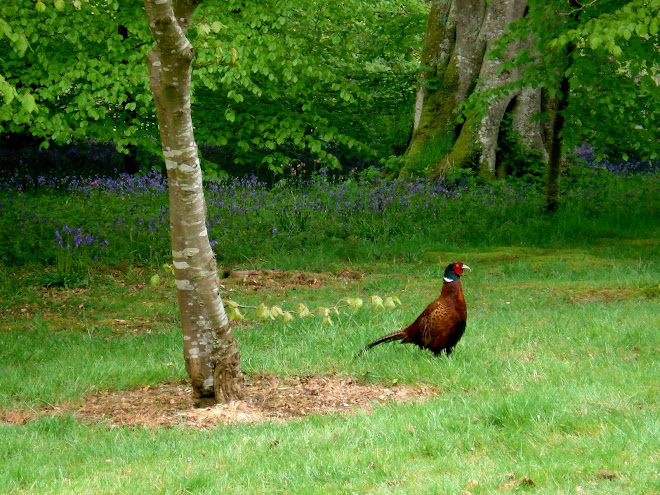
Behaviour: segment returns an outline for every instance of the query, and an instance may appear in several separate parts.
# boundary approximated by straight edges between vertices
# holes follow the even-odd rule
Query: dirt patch
[[[650,298],[654,297],[653,292],[638,288],[595,288],[593,289],[577,289],[564,291],[560,297],[567,302],[576,304],[596,302],[608,303],[639,298]]]
[[[360,280],[364,277],[364,273],[360,270],[343,270],[335,274],[331,273],[319,273],[295,271],[267,270],[234,270],[224,272],[223,285],[248,288],[256,291],[282,288],[305,287],[321,287],[333,283],[349,283]]]
[[[61,406],[40,411],[40,415],[54,415],[71,414],[80,421],[87,423],[103,423],[112,427],[121,426],[154,428],[162,427],[185,426],[202,429],[214,428],[220,424],[247,423],[270,421],[283,421],[315,414],[324,414],[340,412],[349,413],[361,409],[368,410],[375,404],[383,404],[391,401],[406,402],[435,396],[440,390],[422,386],[409,387],[396,385],[392,387],[370,384],[360,384],[350,378],[328,377],[295,377],[277,378],[270,376],[257,376],[251,378],[246,385],[246,399],[208,408],[194,408],[190,386],[184,383],[163,383],[153,387],[145,387],[124,391],[102,391],[86,398],[82,404]],[[37,417],[34,411],[20,412],[9,411],[0,414],[0,422],[22,424]]]
[[[28,410],[30,411],[0,411],[0,424],[5,423],[20,425],[24,424],[36,418],[39,415],[34,411]]]

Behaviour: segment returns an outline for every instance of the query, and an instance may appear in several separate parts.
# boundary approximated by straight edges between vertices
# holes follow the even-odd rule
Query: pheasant
[[[430,304],[412,324],[402,330],[388,334],[369,344],[359,352],[358,356],[375,346],[382,343],[399,340],[403,343],[413,343],[423,349],[430,349],[437,357],[444,350],[448,356],[462,336],[466,327],[467,311],[460,280],[460,276],[465,268],[471,271],[470,267],[460,262],[456,262],[447,266],[444,272],[444,282],[440,297]]]

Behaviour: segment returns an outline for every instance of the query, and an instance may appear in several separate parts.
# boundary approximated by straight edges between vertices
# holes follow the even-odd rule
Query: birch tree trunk
[[[519,70],[501,71],[502,61],[485,57],[508,24],[519,19],[526,13],[527,0],[432,0],[422,55],[423,71],[418,92],[413,137],[405,156],[407,167],[412,170],[416,163],[425,162],[431,175],[442,175],[448,167],[474,168],[483,176],[493,176],[496,172],[496,153],[501,124],[506,113],[511,116],[512,127],[522,138],[522,144],[547,161],[548,153],[540,121],[533,121],[532,117],[540,111],[543,104],[541,90],[529,88],[519,90],[490,101],[483,119],[469,118],[464,124],[456,124],[456,108],[474,92],[487,92],[519,78]],[[509,44],[504,53],[505,59],[515,55],[523,42]]]
[[[163,152],[167,169],[169,189],[172,250],[178,304],[181,316],[186,370],[190,376],[196,405],[200,406],[241,398],[243,391],[243,377],[237,345],[232,333],[219,291],[219,281],[215,258],[210,245],[206,228],[206,208],[197,146],[194,138],[190,104],[191,70],[194,50],[187,38],[186,33],[192,17],[201,0],[179,0],[173,5],[171,0],[144,0],[147,19],[157,45],[147,55],[151,89],[156,107]]]

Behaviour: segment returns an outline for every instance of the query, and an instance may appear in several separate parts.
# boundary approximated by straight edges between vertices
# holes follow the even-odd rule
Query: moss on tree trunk
[[[530,155],[547,159],[547,152],[540,121],[535,121],[531,118],[540,111],[542,102],[541,90],[528,88],[511,92],[489,101],[481,113],[475,110],[466,116],[466,122],[462,124],[457,121],[459,104],[463,103],[475,92],[489,92],[508,83],[517,81],[520,75],[518,70],[501,70],[502,60],[485,57],[508,24],[522,18],[527,6],[526,0],[493,0],[489,2],[474,0],[437,0],[432,3],[422,55],[422,66],[426,69],[421,75],[413,136],[404,157],[403,176],[422,172],[434,176],[444,175],[449,168],[471,168],[483,177],[495,177],[501,125],[504,116],[509,115],[519,136],[520,156]],[[511,43],[504,52],[505,59],[515,56],[523,43]]]

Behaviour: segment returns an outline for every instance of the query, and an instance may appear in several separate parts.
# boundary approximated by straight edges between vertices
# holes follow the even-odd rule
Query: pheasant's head
[[[444,281],[447,283],[453,282],[459,280],[460,276],[463,272],[464,269],[472,270],[468,265],[466,265],[459,261],[451,264],[446,267],[444,274]]]

